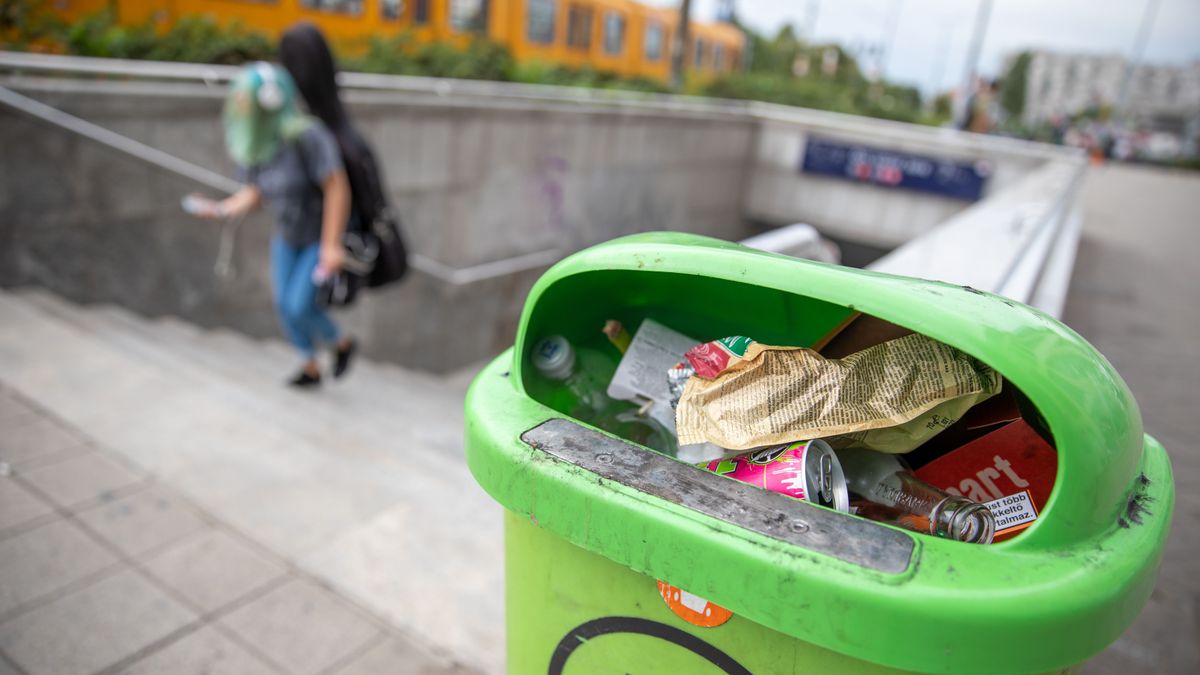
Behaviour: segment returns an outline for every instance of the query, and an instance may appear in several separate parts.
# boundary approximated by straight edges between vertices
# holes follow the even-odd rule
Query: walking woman
[[[266,202],[275,215],[276,226],[269,250],[275,307],[288,338],[301,355],[302,367],[288,383],[301,389],[314,387],[322,381],[316,350],[323,345],[333,347],[333,376],[339,377],[346,373],[357,346],[317,303],[318,283],[340,271],[345,255],[342,239],[350,213],[350,189],[337,143],[328,129],[318,120],[298,112],[295,85],[286,71],[262,61],[245,67],[231,85],[223,115],[226,148],[238,166],[238,177],[244,185],[238,192],[204,210],[209,217],[241,217]]]
[[[290,27],[281,37],[279,51],[281,63],[292,77],[308,110],[328,128],[336,140],[346,171],[352,197],[352,218],[350,226],[361,232],[373,232],[384,235],[388,241],[381,247],[374,268],[365,281],[368,287],[377,287],[400,280],[407,268],[406,253],[395,213],[389,206],[383,179],[371,147],[352,122],[340,98],[336,66],[329,46],[318,28],[311,23],[301,22]]]

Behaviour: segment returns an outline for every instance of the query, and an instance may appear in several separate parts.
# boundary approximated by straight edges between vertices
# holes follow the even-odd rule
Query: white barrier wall
[[[855,182],[839,178],[802,172],[800,168],[807,140],[816,137],[847,144],[858,144],[949,161],[977,163],[990,169],[983,198],[997,194],[1041,164],[1060,154],[1056,150],[1033,144],[939,129],[811,111],[798,111],[778,106],[760,105],[753,110],[760,123],[743,209],[747,216],[776,226],[798,221],[812,223],[831,236],[881,248],[893,248],[919,236],[958,213],[972,206],[972,202],[931,194]]]

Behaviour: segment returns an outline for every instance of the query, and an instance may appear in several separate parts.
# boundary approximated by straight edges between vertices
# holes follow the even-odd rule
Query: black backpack
[[[358,218],[347,227],[347,256],[353,258],[360,254],[368,256],[374,251],[375,255],[369,271],[362,275],[366,286],[377,287],[398,281],[404,277],[408,270],[407,250],[402,235],[399,218],[387,201],[379,168],[370,146],[353,127],[347,125],[334,132],[341,151],[351,191],[353,209]]]

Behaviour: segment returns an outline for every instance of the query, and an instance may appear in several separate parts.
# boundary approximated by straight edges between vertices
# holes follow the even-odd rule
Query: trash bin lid
[[[930,672],[1038,672],[1076,664],[1108,645],[1137,615],[1152,589],[1174,501],[1169,463],[1161,446],[1142,433],[1140,414],[1130,392],[1108,361],[1072,330],[1034,308],[966,287],[797,260],[694,235],[651,233],[618,239],[572,255],[546,272],[529,293],[512,351],[483,370],[467,397],[467,460],[477,480],[502,505],[576,544],[713,601],[760,624],[821,646],[883,665]],[[1018,538],[988,547],[924,537],[766,492],[753,495],[734,482],[655,454],[578,424],[526,394],[530,347],[547,333],[583,340],[614,316],[631,325],[649,316],[701,340],[741,333],[772,344],[809,345],[856,310],[943,341],[987,363],[1020,389],[1040,411],[1055,439],[1059,457],[1057,482],[1039,520]]]

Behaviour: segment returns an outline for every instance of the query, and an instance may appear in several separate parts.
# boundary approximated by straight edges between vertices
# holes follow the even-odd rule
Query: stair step
[[[196,386],[204,387],[223,400],[237,401],[289,432],[303,433],[310,441],[333,452],[364,440],[371,447],[388,448],[398,456],[410,456],[412,446],[435,450],[437,455],[461,456],[461,403],[447,396],[427,396],[406,389],[402,384],[363,376],[365,388],[329,386],[316,397],[315,392],[297,392],[282,386],[280,372],[259,372],[239,365],[241,358],[233,358],[210,345],[208,331],[191,331],[174,326],[170,331],[153,332],[154,323],[112,306],[79,307],[40,290],[30,294],[30,300],[62,320],[100,338],[124,352],[149,361]],[[358,364],[363,372],[370,373],[369,364]],[[391,403],[396,400],[409,401],[403,405]]]

